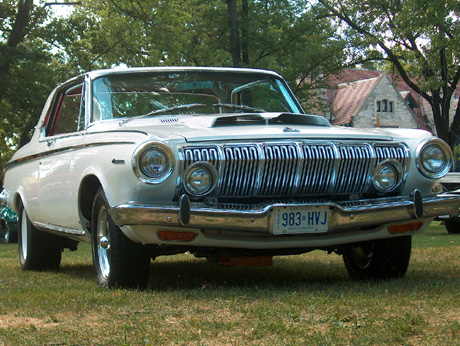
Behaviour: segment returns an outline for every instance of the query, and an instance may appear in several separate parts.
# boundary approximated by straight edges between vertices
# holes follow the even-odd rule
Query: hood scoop
[[[329,127],[331,126],[328,120],[322,116],[287,113],[283,113],[273,117],[267,117],[260,114],[244,114],[232,116],[225,116],[216,118],[212,126],[213,127],[219,127],[241,125],[301,125],[320,126]]]

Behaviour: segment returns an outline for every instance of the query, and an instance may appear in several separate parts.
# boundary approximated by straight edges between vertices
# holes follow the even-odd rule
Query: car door
[[[72,178],[70,173],[72,158],[82,141],[82,136],[79,130],[82,126],[84,115],[83,90],[83,80],[78,80],[62,87],[55,99],[40,142],[46,142],[47,148],[40,159],[39,168],[39,187],[38,200],[41,214],[39,222],[48,228],[70,232],[78,227],[76,207],[77,203],[77,196],[72,193]]]

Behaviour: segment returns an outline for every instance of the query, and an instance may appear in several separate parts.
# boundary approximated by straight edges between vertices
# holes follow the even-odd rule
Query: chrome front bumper
[[[360,200],[343,202],[281,203],[271,203],[254,205],[225,203],[221,204],[194,203],[189,201],[187,196],[183,195],[178,203],[141,203],[131,202],[113,207],[109,211],[110,215],[115,223],[120,226],[149,225],[160,227],[184,227],[191,229],[249,232],[256,234],[273,234],[273,211],[275,207],[293,207],[313,205],[329,206],[329,222],[328,233],[369,228],[389,224],[408,222],[419,219],[430,219],[443,215],[457,215],[460,207],[460,200],[458,196],[446,194],[421,198],[420,192],[416,191],[411,196]]]

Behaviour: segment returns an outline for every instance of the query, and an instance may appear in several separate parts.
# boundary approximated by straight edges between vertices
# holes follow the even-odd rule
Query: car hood
[[[294,138],[303,139],[333,139],[337,140],[345,139],[391,141],[399,138],[420,137],[424,131],[405,129],[360,129],[344,127],[331,126],[324,117],[298,114],[264,113],[262,114],[233,114],[211,115],[145,117],[122,123],[111,121],[121,131],[140,131],[145,132],[154,137],[165,140],[182,138],[187,142],[250,140],[286,139]],[[96,124],[92,130],[96,130],[103,124]],[[107,130],[107,122],[103,128]],[[280,116],[285,117],[280,121]]]

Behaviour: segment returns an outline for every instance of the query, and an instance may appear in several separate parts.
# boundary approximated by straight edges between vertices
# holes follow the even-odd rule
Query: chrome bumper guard
[[[454,195],[444,194],[436,196],[422,197],[417,189],[411,196],[336,202],[309,202],[253,204],[255,205],[226,203],[191,203],[186,195],[181,196],[180,201],[176,203],[141,203],[131,202],[113,207],[109,211],[110,215],[115,223],[120,226],[150,225],[160,227],[185,227],[189,229],[215,230],[248,232],[260,234],[273,234],[273,208],[278,207],[295,207],[312,205],[329,207],[329,224],[328,233],[340,231],[347,229],[357,229],[374,227],[386,224],[402,223],[420,219],[428,219],[437,217],[441,215],[455,215],[459,214],[460,198]]]

